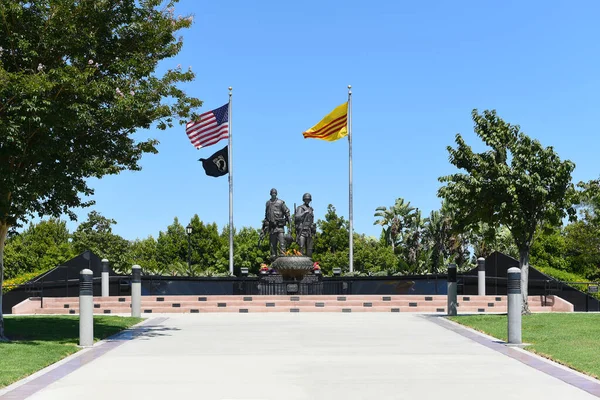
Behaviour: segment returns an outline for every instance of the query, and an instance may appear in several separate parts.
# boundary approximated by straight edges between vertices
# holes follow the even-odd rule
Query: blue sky
[[[273,1],[206,1],[182,0],[174,14],[194,15],[193,28],[183,31],[184,45],[182,52],[161,67],[192,66],[198,79],[185,90],[204,101],[203,112],[227,103],[227,86],[233,86],[234,225],[260,227],[269,190],[274,186],[290,208],[310,191],[317,218],[323,218],[328,204],[333,204],[341,215],[348,216],[348,140],[329,142],[303,138],[301,134],[347,98],[347,84],[353,85],[354,231],[378,236],[381,228],[373,225],[375,207],[392,205],[399,196],[427,213],[440,206],[438,177],[454,172],[447,159],[446,146],[454,144],[454,135],[460,132],[477,151],[483,148],[472,129],[471,109],[496,109],[502,118],[521,127],[524,132],[555,148],[561,157],[576,162],[574,181],[597,178],[600,170],[597,160],[600,142],[597,124],[600,86],[599,67],[600,3],[592,1],[423,1],[413,2],[315,1],[291,2]],[[141,162],[143,170],[91,181],[97,211],[118,221],[113,231],[128,239],[155,236],[177,217],[185,224],[196,213],[205,222],[215,222],[221,227],[228,222],[228,177],[207,178],[198,160],[224,147],[225,141],[198,151],[189,143],[182,126],[165,131],[152,130],[139,132],[139,137],[156,137],[160,142],[158,155],[146,155]],[[82,222],[88,210],[76,210]]]

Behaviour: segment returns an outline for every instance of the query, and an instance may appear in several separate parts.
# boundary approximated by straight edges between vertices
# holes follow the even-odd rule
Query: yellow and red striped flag
[[[321,121],[308,130],[303,133],[304,138],[314,138],[329,141],[334,141],[342,138],[348,136],[347,122],[348,118],[348,103],[346,102],[335,108],[331,113],[330,113],[324,117]]]

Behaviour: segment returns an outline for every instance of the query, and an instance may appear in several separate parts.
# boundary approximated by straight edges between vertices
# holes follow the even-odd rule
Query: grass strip
[[[0,388],[8,385],[56,362],[80,350],[77,346],[79,341],[79,321],[78,316],[6,316],[5,321],[5,334],[11,342],[0,342]],[[95,341],[104,339],[142,321],[140,318],[112,316],[94,316],[94,337]]]
[[[582,313],[540,313],[538,314],[524,315],[522,321],[522,339],[524,343],[532,344],[525,349],[555,361],[596,378],[600,377],[600,359],[596,355],[600,345],[600,314]],[[465,316],[450,317],[449,319],[507,342],[507,315],[469,315]]]

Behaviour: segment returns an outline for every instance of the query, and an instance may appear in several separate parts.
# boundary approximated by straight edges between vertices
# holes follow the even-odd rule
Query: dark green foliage
[[[127,254],[127,266],[138,265],[143,266],[145,274],[155,274],[160,275],[167,271],[159,267],[158,258],[157,241],[150,235],[147,239],[137,239],[129,243],[129,246]]]
[[[356,272],[387,273],[392,274],[398,271],[398,259],[391,248],[382,243],[377,239],[363,235],[354,234],[354,268]],[[345,254],[348,255],[347,251]]]
[[[110,260],[112,268],[117,271],[123,273],[129,272],[131,267],[128,263],[127,255],[129,248],[129,242],[118,235],[112,233],[112,225],[116,224],[115,220],[104,217],[96,211],[93,211],[88,214],[88,219],[79,225],[73,234],[72,246],[77,255],[87,250],[91,251],[101,258],[105,258]]]
[[[565,253],[569,262],[569,270],[574,273],[583,275],[590,280],[600,280],[600,224],[595,220],[588,220],[578,221],[567,226],[564,231],[565,249]]]
[[[36,224],[30,224],[28,228],[19,234],[13,234],[7,241],[4,254],[6,269],[6,278],[11,278],[24,273],[48,270],[63,262],[68,260],[74,256],[74,251],[69,242],[69,233],[66,227],[66,222],[55,219],[51,219],[46,221],[42,221]]]
[[[165,232],[160,231],[157,240],[157,260],[159,269],[164,270],[168,270],[170,265],[180,260],[187,261],[187,239],[185,227],[179,223],[178,218],[175,218],[173,224],[169,225]]]
[[[331,273],[333,268],[340,268],[344,271],[348,271],[349,255],[349,234],[348,221],[337,215],[335,207],[330,204],[327,209],[325,220],[317,220],[318,231],[314,241],[314,246],[313,259],[319,262],[324,273]]]
[[[560,270],[569,270],[571,266],[570,260],[567,255],[567,244],[565,238],[560,228],[553,228],[555,229],[543,230],[538,234],[531,248],[531,264],[539,269],[546,268],[552,268]]]
[[[257,274],[262,263],[269,264],[270,253],[269,249],[268,238],[262,242],[258,247],[259,235],[259,229],[244,227],[234,233],[234,266],[236,269],[233,274],[239,274],[239,268],[243,267],[248,268],[250,273]],[[222,236],[223,245],[227,249],[222,251],[228,261],[229,249],[229,243],[228,239],[229,231],[225,229]]]
[[[223,273],[228,271],[228,261],[223,263],[223,259],[228,259],[228,232],[226,237],[219,234],[219,230],[216,223],[205,224],[199,219],[198,215],[194,215],[190,223],[193,229],[190,239],[191,243],[191,260],[192,264],[198,264],[206,268],[212,267],[217,272]],[[184,260],[187,260],[187,241],[186,244],[186,255]],[[227,248],[224,253],[225,245]]]
[[[37,0],[26,3],[14,0],[0,2],[0,19],[2,23],[0,67],[0,223],[13,227],[30,214],[47,215],[73,214],[71,208],[91,204],[78,196],[82,193],[89,196],[92,192],[85,179],[140,168],[138,163],[143,153],[156,152],[157,141],[152,139],[136,143],[131,136],[137,129],[148,128],[155,123],[162,129],[173,124],[174,119],[187,118],[201,102],[188,96],[175,85],[193,80],[194,73],[171,68],[162,76],[154,75],[158,63],[179,53],[183,44],[175,32],[192,24],[188,18],[177,19],[167,10],[175,1],[160,8],[162,1],[148,0],[139,2],[132,0],[114,1]]]

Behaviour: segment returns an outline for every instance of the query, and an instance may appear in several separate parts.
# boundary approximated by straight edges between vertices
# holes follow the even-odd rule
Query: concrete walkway
[[[445,399],[477,400],[510,399],[598,399],[589,393],[467,337],[454,327],[448,329],[439,318],[420,315],[387,313],[337,314],[320,313],[258,314],[201,314],[167,315],[153,321],[159,325],[146,329],[95,359],[89,350],[80,356],[94,359],[60,378],[60,367],[51,372],[58,379],[33,394],[30,399],[60,400],[75,399],[253,399]],[[0,399],[17,399],[19,387]],[[593,387],[598,382],[581,377]]]

